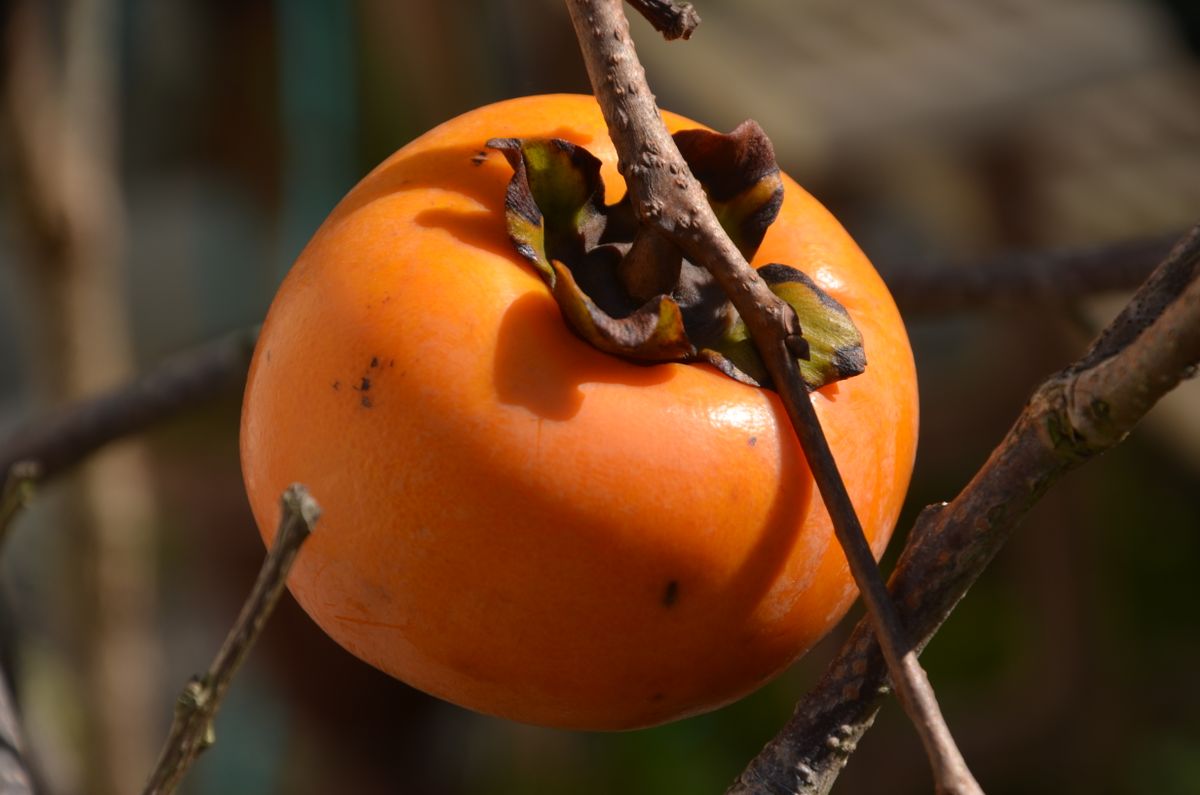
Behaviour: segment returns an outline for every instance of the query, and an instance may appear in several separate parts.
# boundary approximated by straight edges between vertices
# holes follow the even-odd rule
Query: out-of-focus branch
[[[131,435],[241,385],[257,338],[257,328],[247,328],[174,355],[130,383],[91,398],[71,403],[48,415],[35,418],[0,443],[0,473],[22,460],[38,461],[41,468],[40,478],[50,478],[79,462],[109,442]],[[1064,285],[1071,285],[1070,296],[1135,287],[1171,249],[1176,236],[1170,243],[1163,238],[1150,238],[1072,249],[1035,251],[983,261],[976,266],[886,266],[881,268],[903,311],[914,313],[946,311],[1023,297],[1068,298]],[[1004,282],[991,293],[990,276],[965,276],[976,272],[995,275]]]
[[[7,673],[0,671],[0,792],[16,795],[34,795],[34,777],[25,756],[25,743]],[[29,462],[19,462],[7,472],[0,495],[0,548],[13,522],[29,500],[38,474],[36,465]]]
[[[78,463],[109,442],[125,437],[237,387],[243,382],[257,336],[257,328],[245,329],[173,356],[132,382],[96,396],[71,403],[46,416],[32,420],[0,444],[0,473],[20,461],[34,461],[40,468],[40,479],[47,479]]]
[[[196,758],[215,741],[212,722],[233,678],[259,635],[283,592],[290,569],[301,547],[312,531],[320,515],[320,508],[302,485],[294,484],[285,491],[282,498],[281,517],[273,544],[264,562],[257,579],[234,625],[206,673],[189,681],[178,699],[173,723],[156,765],[143,791],[145,795],[164,795],[173,792]]]
[[[57,411],[32,420],[0,443],[0,473],[22,460],[38,461],[42,478],[50,478],[82,460],[107,443],[135,433],[238,387],[243,381],[257,337],[257,328],[246,328],[174,355],[133,381],[97,396],[66,405]],[[885,266],[881,268],[902,310],[910,313],[935,312],[978,307],[994,301],[1033,297],[1062,300],[1084,294],[1136,287],[1171,250],[1178,236],[1169,241],[1156,237],[1080,248],[1037,251],[999,257],[971,266]],[[975,272],[994,275],[1004,283],[989,288],[991,276],[965,276]]]
[[[1166,256],[1180,236],[1179,231],[1170,234],[1087,246],[1005,253],[975,262],[962,264],[926,261],[880,263],[879,269],[902,312],[908,315],[945,313],[994,305],[1014,305],[1020,303],[1064,303],[1088,295],[1136,288]]]
[[[34,791],[34,777],[25,758],[25,743],[7,672],[0,672],[0,792],[16,795],[31,795]],[[20,461],[7,470],[0,496],[0,549],[6,539],[12,523],[30,500],[39,472],[37,465],[27,461]]]
[[[1200,229],[1198,225],[1182,240],[1081,360],[1050,378],[1036,390],[1025,410],[982,468],[951,503],[928,507],[919,517],[889,584],[906,624],[923,647],[1008,538],[1017,523],[1058,477],[1121,441],[1154,403],[1183,379],[1192,376],[1200,359]],[[800,703],[792,719],[748,766],[729,792],[810,795],[828,792],[854,745],[871,724],[887,686],[887,670],[868,622],[858,624],[816,687]]]
[[[8,795],[31,795],[35,792],[34,777],[25,756],[25,744],[21,728],[16,716],[16,710],[7,675],[0,673],[0,791]]]
[[[13,207],[23,211],[24,255],[16,258],[32,297],[23,335],[40,403],[76,400],[133,373],[133,345],[123,275],[126,222],[118,159],[120,146],[118,44],[125,6],[115,0],[67,0],[55,4],[22,0],[15,3],[8,44],[11,57],[5,83],[3,118],[14,164]],[[66,539],[59,556],[41,563],[70,608],[60,617],[71,647],[60,683],[81,706],[73,747],[89,792],[106,795],[132,791],[153,753],[158,638],[154,628],[157,568],[150,529],[158,511],[145,449],[132,443],[90,463],[70,486],[73,494],[56,508]],[[65,723],[50,729],[65,732]]]
[[[740,315],[783,403],[829,515],[897,687],[897,694],[925,747],[940,795],[967,795],[980,792],[947,727],[933,691],[899,620],[800,374],[795,351],[806,347],[797,318],[790,306],[773,293],[724,232],[704,192],[665,127],[630,38],[622,0],[566,0],[589,77],[618,156],[618,166],[639,221],[675,245],[692,261],[709,271]]]

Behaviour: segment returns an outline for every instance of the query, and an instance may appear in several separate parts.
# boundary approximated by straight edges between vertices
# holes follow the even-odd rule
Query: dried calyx
[[[552,292],[571,328],[597,349],[640,362],[706,362],[738,381],[769,388],[771,380],[738,314],[706,269],[688,262],[674,244],[638,220],[628,195],[615,205],[605,205],[599,160],[584,148],[560,139],[506,139],[489,140],[488,146],[501,151],[515,171],[506,194],[507,232],[518,252],[534,266]],[[700,129],[679,131],[673,136],[684,158],[704,188],[715,215],[747,261],[751,261],[783,200],[783,184],[770,142],[755,122],[745,122],[727,136]],[[861,373],[866,365],[861,336],[845,309],[798,268],[770,263],[757,271],[770,288],[796,310],[807,346],[807,357],[797,360],[809,390]]]

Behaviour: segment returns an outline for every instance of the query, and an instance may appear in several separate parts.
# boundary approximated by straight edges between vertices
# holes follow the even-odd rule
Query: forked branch
[[[951,503],[928,507],[919,517],[890,581],[892,595],[920,647],[926,644],[1007,539],[1016,525],[1054,481],[1070,470],[1121,441],[1148,409],[1183,379],[1192,376],[1200,359],[1200,229],[1198,225],[1182,240],[1081,359],[1045,381],[985,465]],[[828,792],[855,743],[871,725],[887,682],[887,668],[869,624],[860,622],[818,684],[799,704],[792,719],[749,765],[729,792],[810,795]]]

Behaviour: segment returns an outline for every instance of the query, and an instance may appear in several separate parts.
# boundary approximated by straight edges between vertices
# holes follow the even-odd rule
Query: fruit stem
[[[793,310],[769,290],[724,232],[665,127],[632,44],[621,0],[566,0],[594,92],[604,114],[635,209],[643,224],[654,225],[691,260],[708,268],[738,310],[776,386],[793,425],[869,613],[899,697],[922,740],[930,760],[939,794],[982,794],[947,728],[931,687],[902,626],[831,453],[790,350],[802,333]]]
[[[618,265],[618,277],[629,295],[640,303],[644,303],[664,294],[669,294],[678,286],[682,264],[682,253],[677,246],[659,233],[653,226],[642,223],[638,228],[629,250]]]

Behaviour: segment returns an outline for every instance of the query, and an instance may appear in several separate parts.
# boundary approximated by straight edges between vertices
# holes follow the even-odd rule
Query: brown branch
[[[171,729],[155,768],[144,789],[144,795],[164,795],[173,791],[197,757],[215,741],[212,722],[233,678],[264,626],[285,588],[288,573],[302,545],[310,534],[320,515],[320,509],[302,485],[294,484],[283,493],[281,516],[274,543],[264,562],[257,579],[234,625],[206,673],[189,681],[180,695]]]
[[[632,44],[621,0],[567,0],[588,73],[618,155],[618,165],[640,220],[674,242],[689,258],[711,272],[741,316],[772,377],[801,444],[883,648],[900,697],[926,747],[940,793],[980,793],[946,726],[930,685],[909,644],[827,444],[790,349],[800,340],[800,329],[793,310],[768,288],[722,230],[703,192],[665,128]]]
[[[0,473],[22,460],[40,463],[40,479],[54,476],[80,462],[101,447],[204,402],[241,384],[257,338],[257,328],[243,329],[171,357],[132,382],[95,397],[68,404],[54,413],[32,420],[0,443]],[[971,266],[924,265],[884,268],[884,273],[903,312],[935,312],[1010,300],[1061,297],[1136,287],[1158,262],[1171,250],[1171,244],[1158,237],[1080,248],[1037,251],[1002,256]]]
[[[25,506],[34,485],[79,463],[109,442],[127,436],[207,400],[243,381],[258,331],[249,328],[175,356],[134,381],[93,398],[70,403],[50,415],[25,426],[0,445],[0,473],[8,472],[0,501],[0,543],[4,539],[15,515]],[[0,691],[0,786],[0,790],[20,792],[21,782],[33,780],[21,756],[19,724],[8,693]]]
[[[132,382],[94,397],[67,404],[56,412],[31,422],[0,443],[0,472],[8,471],[18,461],[36,462],[40,468],[40,479],[49,478],[78,463],[107,443],[144,429],[152,424],[210,399],[243,382],[257,335],[257,329],[243,330],[174,356]]]
[[[986,463],[952,503],[929,507],[919,516],[889,585],[907,626],[924,646],[1010,535],[1015,526],[1052,483],[1068,471],[1119,442],[1162,395],[1193,373],[1200,358],[1200,229],[1198,225],[1179,244],[1081,360],[1053,376],[1038,388],[1016,423]],[[815,688],[801,701],[792,719],[749,765],[729,793],[782,793],[805,795],[828,792],[853,745],[871,725],[886,687],[887,670],[869,625],[861,621]]]
[[[21,340],[28,348],[40,404],[77,398],[98,391],[113,377],[133,374],[132,336],[125,292],[121,289],[126,223],[119,168],[120,132],[116,71],[122,4],[111,0],[79,0],[51,3],[24,0],[14,3],[1,122],[14,164],[11,207],[25,214],[18,229],[29,246],[18,262],[25,266],[32,307]],[[66,529],[72,540],[58,547],[47,564],[69,609],[59,617],[69,623],[74,651],[65,664],[79,683],[78,743],[66,752],[76,756],[91,792],[101,795],[129,792],[140,785],[139,772],[151,764],[156,668],[128,663],[154,658],[158,642],[154,630],[155,559],[151,529],[157,509],[144,449],[135,443],[89,464],[68,486],[73,517]]]
[[[902,312],[907,315],[943,313],[992,305],[1014,305],[1024,303],[1060,303],[1099,293],[1135,289],[1165,257],[1179,237],[1179,231],[1170,234],[1095,245],[1004,253],[973,263],[906,262],[880,263],[880,271]]]
[[[1099,335],[1087,352],[1074,367],[1076,371],[1090,368],[1123,350],[1157,320],[1167,307],[1175,301],[1195,277],[1196,248],[1200,245],[1200,227],[1193,227],[1168,253],[1164,261],[1149,277],[1114,320]]]
[[[652,24],[652,25],[666,40],[689,39],[701,20],[694,7],[689,3],[678,3],[673,0],[629,0],[630,5]]]

